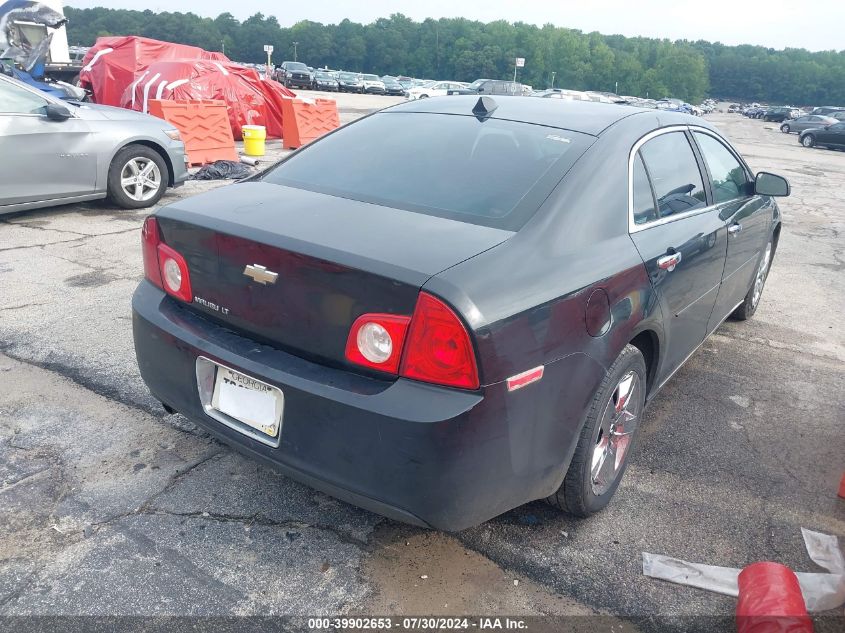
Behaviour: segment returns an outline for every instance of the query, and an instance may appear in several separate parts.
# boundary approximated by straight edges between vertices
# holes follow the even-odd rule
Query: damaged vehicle
[[[349,502],[402,521],[454,532],[474,525],[539,498],[580,517],[604,509],[616,491],[635,447],[645,405],[726,318],[748,319],[757,311],[780,235],[781,217],[774,197],[790,194],[786,179],[764,172],[754,174],[733,147],[706,121],[686,114],[578,101],[458,96],[411,101],[371,114],[313,142],[255,178],[166,206],[145,221],[142,237],[145,277],[133,296],[133,332],[139,371],[152,393],[171,412],[178,411],[228,445],[300,481]]]
[[[93,104],[64,101],[9,77],[0,74],[0,156],[4,157],[3,176],[0,186],[0,214],[105,198],[115,205],[129,209],[149,207],[157,203],[168,187],[181,185],[187,177],[185,149],[178,130],[164,120],[128,110]]]

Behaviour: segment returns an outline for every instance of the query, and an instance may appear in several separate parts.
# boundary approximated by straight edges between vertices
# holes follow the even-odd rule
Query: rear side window
[[[473,116],[404,112],[381,112],[362,119],[303,149],[265,174],[264,181],[507,230],[517,230],[529,219],[571,166],[593,141],[594,137],[565,130],[492,118],[482,121]]]
[[[710,173],[711,184],[715,203],[722,203],[748,195],[748,180],[744,168],[736,158],[721,142],[709,135],[703,133],[695,132],[695,137]]]
[[[641,156],[637,153],[634,163],[633,176],[633,207],[635,224],[640,225],[657,219],[657,215],[653,193],[648,177],[644,168]]]
[[[686,212],[706,205],[706,197],[702,177],[694,154],[685,134],[681,132],[670,132],[658,136],[646,142],[640,150],[644,162],[652,183],[658,208],[658,216],[662,218]]]

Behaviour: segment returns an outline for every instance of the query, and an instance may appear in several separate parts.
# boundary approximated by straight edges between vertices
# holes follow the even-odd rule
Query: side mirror
[[[45,111],[46,116],[51,120],[60,122],[65,121],[72,117],[71,111],[66,107],[59,104],[51,103],[46,106]]]
[[[754,190],[755,194],[768,196],[783,197],[789,196],[791,191],[789,183],[785,178],[768,172],[761,172],[757,174],[754,185]]]

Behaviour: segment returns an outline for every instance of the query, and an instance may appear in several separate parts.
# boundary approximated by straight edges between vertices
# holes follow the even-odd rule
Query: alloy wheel
[[[607,492],[617,479],[624,465],[633,436],[639,423],[641,403],[638,391],[641,387],[639,375],[634,371],[629,371],[619,381],[605,407],[595,440],[591,463],[590,481],[593,495],[600,496]]]
[[[144,202],[153,199],[161,187],[162,176],[158,166],[153,160],[144,157],[130,159],[123,167],[120,174],[120,183],[125,194],[131,199],[138,202]]]
[[[772,242],[770,241],[767,245],[755,278],[753,294],[752,295],[752,307],[756,307],[761,297],[766,278],[768,273],[772,247]]]
[[[814,138],[810,135],[806,135],[802,140],[802,142],[803,146],[808,147],[813,147],[814,143]]]

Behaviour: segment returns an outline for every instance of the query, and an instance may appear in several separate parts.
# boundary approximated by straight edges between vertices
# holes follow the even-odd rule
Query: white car
[[[370,74],[364,74],[359,77],[361,81],[364,93],[379,94],[385,94],[386,90],[385,84],[378,75]]]
[[[449,90],[454,90],[464,88],[469,84],[460,82],[448,81],[436,81],[426,85],[410,89],[408,92],[408,99],[411,100],[439,96],[446,96]]]

